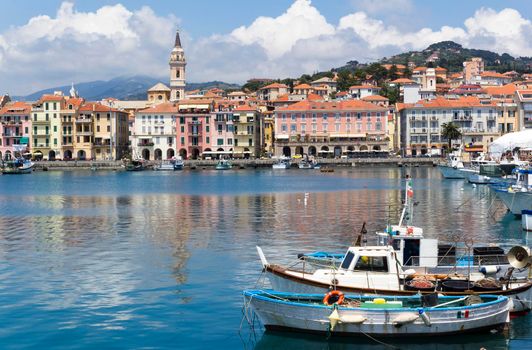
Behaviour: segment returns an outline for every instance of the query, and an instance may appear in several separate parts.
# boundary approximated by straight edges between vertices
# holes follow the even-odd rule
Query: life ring
[[[335,290],[333,290],[326,294],[323,300],[324,305],[342,304],[344,300],[345,297],[343,292]]]
[[[407,233],[408,235],[412,235],[414,231],[414,228],[410,226],[411,227],[407,227]]]

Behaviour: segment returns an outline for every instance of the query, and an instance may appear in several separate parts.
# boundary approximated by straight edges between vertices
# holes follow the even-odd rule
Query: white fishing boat
[[[475,173],[475,171],[470,169],[466,169],[461,159],[461,153],[459,152],[457,153],[451,153],[448,158],[447,163],[438,165],[439,170],[446,179],[466,179],[471,173]]]
[[[23,174],[29,174],[33,172],[34,163],[27,159],[21,157],[16,159],[7,161],[4,162],[1,168],[1,172],[6,175]]]
[[[217,170],[227,170],[232,169],[232,163],[228,160],[223,159],[219,160],[215,168]]]
[[[509,210],[515,215],[520,216],[524,210],[532,210],[532,168],[524,167],[517,170],[517,179],[515,184],[510,186],[496,186],[492,187],[496,194],[504,203]]]
[[[507,327],[509,322],[509,301],[508,297],[491,295],[456,297],[432,295],[423,297],[417,296],[406,297],[396,296],[375,298],[370,296],[352,295],[344,296],[342,292],[334,291],[325,294],[298,294],[273,291],[250,290],[243,292],[245,317],[250,320],[255,313],[266,329],[305,332],[332,335],[340,335],[403,336],[428,336],[500,331]]]
[[[184,162],[182,157],[180,156],[178,156],[174,161],[173,166],[173,170],[183,170],[184,166]]]
[[[288,158],[282,157],[284,158],[280,158],[276,163],[275,162],[272,166],[273,169],[288,169],[291,167],[291,163],[290,158]]]
[[[174,163],[171,161],[164,161],[154,167],[154,170],[159,171],[174,171]]]

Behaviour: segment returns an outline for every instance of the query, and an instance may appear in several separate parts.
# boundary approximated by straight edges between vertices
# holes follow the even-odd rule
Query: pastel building
[[[178,107],[176,103],[161,103],[145,109],[140,110],[135,113],[135,117],[134,130],[132,138],[133,157],[141,157],[146,160],[153,160],[172,159],[177,153],[176,146],[176,117],[178,113]]]
[[[0,110],[0,159],[10,158],[18,156],[31,151],[31,117],[31,105],[24,102],[8,102]]]
[[[483,58],[475,57],[463,63],[464,68],[463,71],[463,77],[465,84],[472,83],[472,82],[475,76],[477,76],[481,75],[484,71],[484,63],[482,59]]]
[[[261,147],[261,114],[255,106],[243,105],[233,109],[233,122],[234,144],[234,156],[241,158],[259,157],[262,150]]]
[[[55,159],[60,156],[61,150],[61,141],[59,132],[61,125],[60,116],[60,112],[63,107],[65,97],[59,94],[53,95],[43,95],[37,102],[33,104],[31,112],[32,116],[32,137],[33,141],[32,145],[33,153],[33,157],[38,160],[40,159],[51,160]]]
[[[277,100],[280,96],[288,94],[289,90],[287,85],[279,83],[273,83],[259,89],[257,93],[258,98],[265,101],[272,101]]]
[[[195,99],[193,100],[184,100],[179,102],[176,120],[176,133],[178,154],[184,159],[198,159],[202,157],[203,152],[209,149],[212,151],[211,140],[211,134],[212,120],[211,113],[214,109],[214,100],[208,99]]]
[[[453,140],[453,146],[464,146],[465,152],[486,152],[488,144],[499,136],[497,121],[498,112],[496,103],[489,100],[481,100],[476,97],[463,97],[456,99],[446,99],[442,97],[429,101],[420,101],[410,104],[399,103],[396,107],[398,116],[400,135],[400,147],[403,155],[441,154],[448,146],[448,141],[442,134],[442,126],[446,123],[452,123],[458,126],[462,134],[462,140]]]
[[[202,157],[220,158],[233,156],[234,150],[234,129],[233,118],[234,100],[229,100],[232,102],[222,101],[218,101],[211,112],[211,116],[209,119],[209,129],[210,133],[209,138],[210,143],[206,144],[206,148],[202,151]]]
[[[302,101],[287,107],[277,109],[274,116],[275,122],[274,142],[276,156],[284,155],[289,156],[297,154],[306,154],[314,156],[329,157],[354,156],[366,156],[386,152],[388,148],[387,133],[387,109],[375,104],[358,100],[322,102],[314,101]]]
[[[516,93],[515,100],[517,104],[518,110],[519,126],[519,130],[526,129],[532,129],[532,90],[517,90]]]

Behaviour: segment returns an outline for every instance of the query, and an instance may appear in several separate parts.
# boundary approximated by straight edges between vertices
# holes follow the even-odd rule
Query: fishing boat
[[[505,184],[510,185],[515,181],[515,177],[512,174],[517,165],[515,164],[481,164],[479,167],[479,172],[470,174],[468,178],[468,182],[476,184]]]
[[[276,170],[283,169],[290,169],[291,165],[291,161],[290,158],[281,157],[276,163],[275,162],[272,166],[273,169],[278,169]]]
[[[143,159],[135,159],[128,162],[125,167],[126,171],[133,171],[138,172],[136,171],[141,171],[145,170],[145,166],[144,161]]]
[[[173,171],[175,170],[174,163],[171,161],[165,161],[167,162],[162,162],[156,166],[155,165],[154,170],[159,171]]]
[[[33,171],[34,163],[27,159],[21,157],[13,160],[5,161],[2,166],[1,170],[2,174],[10,175],[21,174],[29,174]]]
[[[449,156],[446,164],[442,164],[438,165],[439,170],[446,179],[465,179],[471,172],[466,169],[461,159],[461,153],[452,152]]]
[[[176,158],[175,159],[173,162],[173,170],[177,171],[179,170],[183,170],[184,166],[184,162],[182,157],[180,156]]]
[[[298,164],[298,168],[301,169],[314,169],[316,164],[315,160],[313,159],[309,159],[309,158],[306,154]]]
[[[517,169],[517,179],[515,184],[510,186],[495,186],[491,187],[499,198],[503,201],[507,208],[515,215],[520,216],[524,210],[532,210],[532,168],[528,167],[522,167]]]
[[[379,297],[355,295],[345,295],[335,289],[326,294],[306,294],[286,293],[275,291],[247,290],[243,292],[245,317],[249,320],[255,314],[267,330],[277,330],[315,333],[336,336],[344,335],[351,336],[361,335],[398,337],[403,336],[428,336],[501,331],[509,324],[509,299],[504,296],[491,295],[475,296],[439,296],[435,294],[423,296],[401,296]]]
[[[446,295],[492,294],[509,296],[512,300],[512,312],[530,311],[532,296],[532,282],[525,278],[517,278],[510,275],[501,281],[487,276],[489,271],[483,272],[471,269],[470,273],[466,275],[451,272],[436,274],[431,273],[421,266],[417,268],[400,264],[396,252],[392,246],[368,246],[366,247],[350,247],[347,252],[339,267],[327,267],[317,268],[300,260],[300,265],[292,264],[290,267],[269,263],[260,247],[256,247],[264,270],[274,290],[297,293],[322,293],[334,288],[343,292],[366,295],[413,295],[418,293],[427,294],[436,292]],[[518,257],[513,260],[517,269],[529,268],[529,256],[520,252]],[[435,265],[437,259],[427,257],[423,265]]]
[[[232,165],[230,161],[224,159],[220,159],[222,160],[219,160],[215,168],[217,170],[228,170],[232,168]]]

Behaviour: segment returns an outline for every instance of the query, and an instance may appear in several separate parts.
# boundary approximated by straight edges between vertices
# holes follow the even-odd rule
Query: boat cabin
[[[392,226],[390,232],[377,232],[379,246],[392,246],[398,259],[402,266],[413,266],[436,267],[438,264],[438,239],[427,239],[423,237],[423,228],[412,226]]]
[[[515,187],[521,189],[526,189],[531,190],[532,188],[532,168],[519,168],[517,171],[517,178],[516,182]]]

